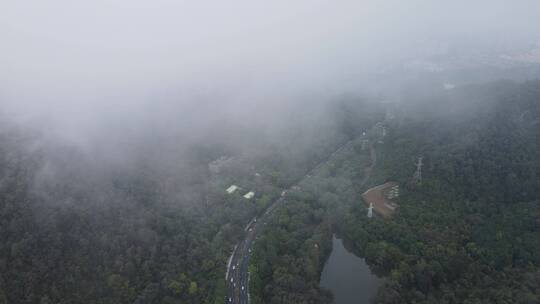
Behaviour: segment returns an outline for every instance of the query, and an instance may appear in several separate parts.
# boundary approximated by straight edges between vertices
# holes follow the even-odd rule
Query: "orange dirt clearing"
[[[381,185],[376,186],[367,190],[367,191],[362,194],[362,197],[369,207],[369,203],[372,203],[375,211],[384,217],[388,217],[392,215],[398,207],[395,203],[386,198],[384,194],[386,190],[399,184],[395,182],[388,182]]]

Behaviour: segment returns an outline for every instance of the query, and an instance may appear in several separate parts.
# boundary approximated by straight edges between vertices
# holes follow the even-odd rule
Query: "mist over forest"
[[[331,291],[319,286],[322,270],[332,250],[332,235],[342,235],[347,249],[363,259],[385,282],[372,302],[379,303],[537,303],[540,299],[539,145],[540,141],[540,3],[530,0],[454,1],[448,4],[425,0],[401,1],[228,1],[224,2],[155,0],[5,1],[0,6],[0,303],[338,303]],[[362,193],[391,180],[402,188],[396,213],[388,219],[380,214],[368,219]],[[410,182],[419,156],[425,160],[423,183]],[[247,263],[238,266],[229,282],[229,271],[237,256]]]

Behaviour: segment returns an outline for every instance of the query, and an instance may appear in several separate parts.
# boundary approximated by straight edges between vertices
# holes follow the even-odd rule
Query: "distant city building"
[[[455,84],[449,83],[444,83],[443,86],[444,89],[447,90],[451,90],[455,88],[456,86]]]
[[[388,121],[392,120],[396,117],[395,116],[392,112],[388,111],[387,111],[385,115],[385,120]]]
[[[367,139],[363,139],[362,141],[361,139],[361,149],[364,150],[368,147],[369,141]]]

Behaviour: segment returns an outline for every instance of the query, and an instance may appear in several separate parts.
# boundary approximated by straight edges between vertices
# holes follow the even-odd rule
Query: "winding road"
[[[258,220],[254,219],[247,225],[245,238],[236,246],[230,258],[227,267],[226,278],[227,296],[224,303],[249,304],[249,273],[248,269],[250,256],[252,245],[259,231],[263,229],[269,217],[276,208],[285,201],[286,193],[294,188],[304,180],[311,177],[311,175],[338,153],[351,144],[354,140],[350,140],[332,153],[328,157],[313,168],[296,183],[289,188],[283,191],[280,198],[276,200],[272,203]],[[370,145],[370,153],[372,161],[369,167],[366,168],[365,175],[362,184],[366,182],[376,161],[376,154],[372,145]]]

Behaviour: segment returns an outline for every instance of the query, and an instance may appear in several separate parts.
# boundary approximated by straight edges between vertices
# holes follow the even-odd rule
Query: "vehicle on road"
[[[252,245],[258,237],[257,233],[265,226],[268,224],[268,218],[273,214],[275,209],[281,204],[286,204],[286,195],[290,192],[300,191],[301,187],[297,183],[282,191],[279,198],[272,203],[261,216],[263,220],[263,224],[258,224],[255,216],[244,229],[246,233],[246,238],[237,245],[240,250],[234,250],[230,260],[237,261],[236,265],[232,265],[228,270],[233,271],[239,281],[240,287],[238,290],[235,282],[228,286],[229,291],[229,295],[232,295],[232,303],[240,303],[244,304],[249,302],[249,289],[244,285],[249,279],[248,267],[249,263],[249,258],[252,252]],[[305,175],[300,180],[307,178],[311,178],[314,171],[321,167],[321,163]]]

